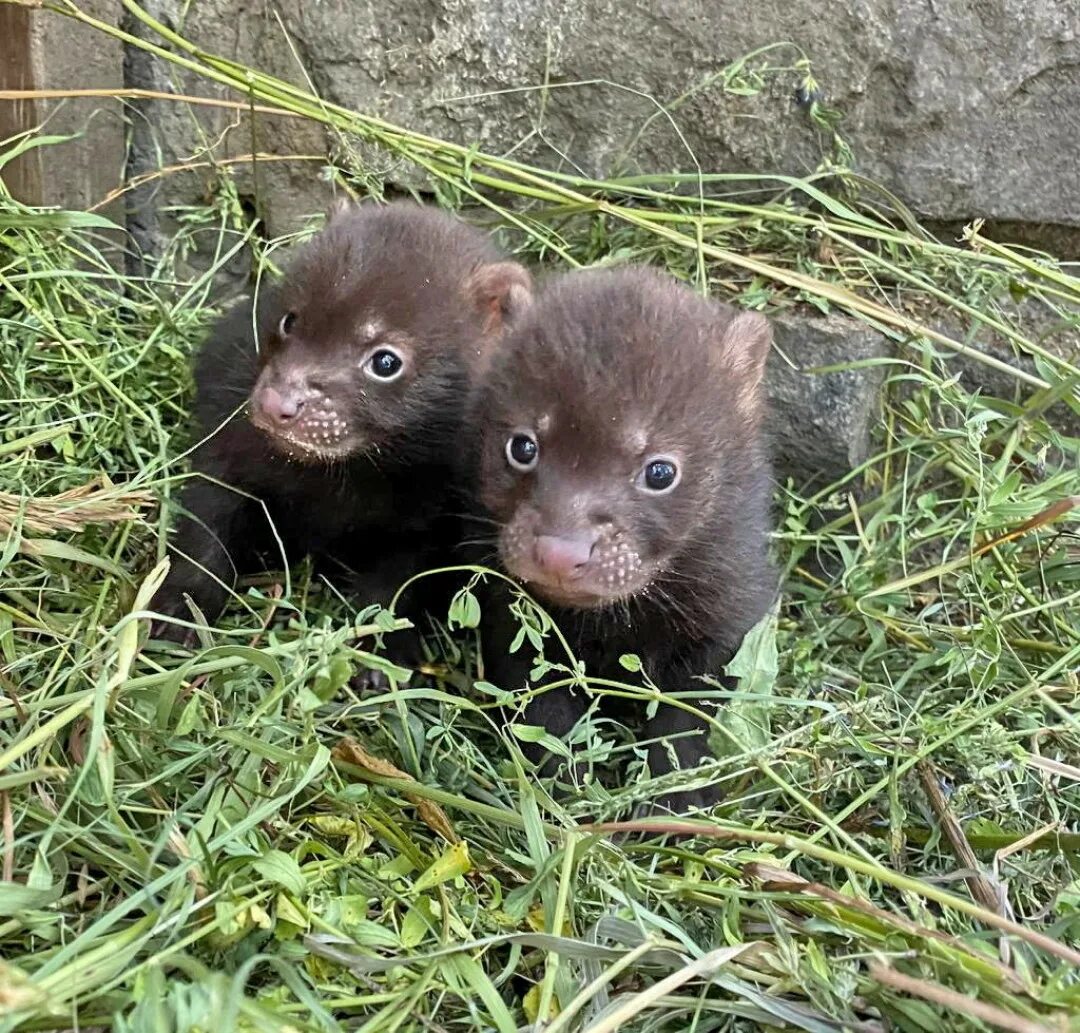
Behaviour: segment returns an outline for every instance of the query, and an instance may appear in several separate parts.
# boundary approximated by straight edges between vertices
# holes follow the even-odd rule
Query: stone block
[[[893,343],[864,323],[839,314],[822,315],[811,311],[798,311],[773,317],[775,348],[767,368],[766,386],[771,408],[770,433],[778,476],[792,478],[797,488],[812,484],[820,488],[844,475],[871,456],[873,431],[880,416],[881,387],[889,369],[884,362],[822,373],[822,367],[844,366],[866,360],[887,359],[893,354]]]

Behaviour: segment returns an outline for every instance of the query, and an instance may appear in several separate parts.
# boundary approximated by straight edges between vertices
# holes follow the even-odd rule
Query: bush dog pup
[[[338,207],[325,228],[299,251],[282,282],[237,305],[214,327],[195,364],[196,422],[200,438],[209,435],[193,456],[196,477],[183,489],[173,565],[153,604],[165,616],[188,617],[187,595],[211,621],[219,615],[238,576],[281,563],[277,535],[290,562],[309,554],[347,573],[344,585],[357,607],[387,600],[409,576],[448,560],[457,536],[447,503],[458,500],[454,471],[460,464],[462,430],[470,373],[532,290],[526,269],[506,259],[483,233],[442,212],[409,202],[386,206]],[[160,621],[154,634],[190,641],[184,627]]]
[[[667,276],[642,267],[614,271],[585,271],[562,276],[544,289],[496,349],[473,403],[477,425],[479,496],[488,517],[494,519],[500,565],[548,610],[591,675],[626,680],[619,656],[636,653],[647,676],[665,693],[693,693],[701,675],[721,675],[748,630],[766,614],[777,582],[766,553],[770,521],[771,471],[762,434],[764,403],[761,382],[772,338],[765,317],[704,299]],[[664,705],[643,725],[652,773],[696,766],[708,753],[706,721],[673,705]],[[485,677],[510,691],[525,687],[532,661],[529,649],[508,652],[518,624],[496,591],[484,608]],[[583,693],[566,690],[542,694],[527,707],[523,720],[559,736],[567,734],[589,705]],[[673,810],[714,801],[715,792],[671,793],[659,805]]]

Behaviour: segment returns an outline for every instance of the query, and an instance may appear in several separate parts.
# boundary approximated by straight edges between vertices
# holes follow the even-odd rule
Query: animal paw
[[[197,643],[198,639],[196,630],[164,619],[152,621],[150,628],[149,639],[179,645],[185,648],[193,648]]]

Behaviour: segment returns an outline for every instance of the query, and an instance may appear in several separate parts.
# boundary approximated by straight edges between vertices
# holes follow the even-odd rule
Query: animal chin
[[[282,431],[279,427],[272,426],[253,415],[252,424],[265,435],[275,450],[292,459],[302,462],[312,462],[340,460],[346,459],[358,451],[358,445],[349,435],[333,441],[320,441]]]
[[[540,600],[565,608],[583,610],[601,610],[636,596],[647,588],[650,582],[648,577],[622,581],[617,587],[605,585],[598,576],[591,577],[587,575],[576,578],[563,580],[549,576],[529,562],[507,562],[507,568],[513,576],[522,582],[528,590]]]
[[[620,597],[594,593],[586,588],[557,582],[533,580],[526,580],[525,585],[540,598],[566,608],[584,610],[601,609],[617,602]]]

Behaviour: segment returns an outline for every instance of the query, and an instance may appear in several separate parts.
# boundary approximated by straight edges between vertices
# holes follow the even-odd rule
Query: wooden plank
[[[10,4],[0,4],[0,89],[23,90],[41,88],[34,78],[31,38],[31,9]],[[40,153],[31,151],[12,161],[0,171],[0,176],[14,197],[28,204],[41,204],[42,192]],[[0,141],[5,140],[38,124],[39,118],[36,104],[32,101],[0,101]]]
[[[81,210],[97,203],[122,183],[125,163],[125,115],[121,101],[105,98],[69,98],[60,100],[0,101],[0,140],[42,124],[50,135],[77,137],[64,143],[29,152],[3,169],[4,182],[15,197],[28,204]],[[0,89],[121,89],[123,85],[123,46],[115,39],[53,11],[0,3]],[[122,12],[121,0],[83,0],[82,8],[97,18],[117,25]],[[103,214],[123,225],[123,204],[115,204]]]

